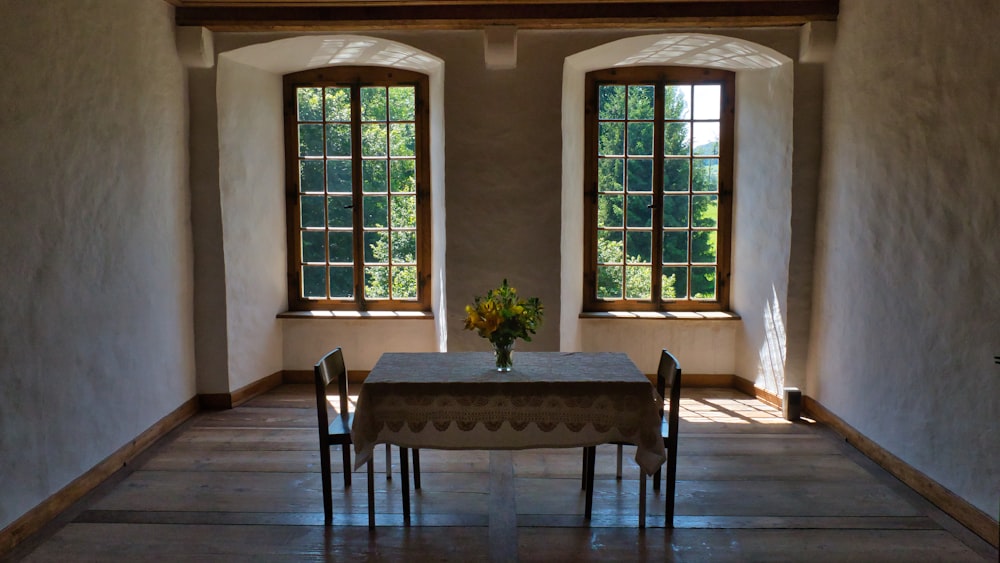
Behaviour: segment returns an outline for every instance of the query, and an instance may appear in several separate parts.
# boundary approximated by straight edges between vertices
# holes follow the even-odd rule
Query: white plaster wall
[[[992,2],[915,0],[874,2],[843,0],[833,61],[827,79],[826,145],[819,227],[808,393],[866,436],[996,519],[1000,500],[1000,368],[991,359],[1000,352],[1000,263],[996,259],[1000,230],[1000,160],[996,159],[1000,140],[1000,73],[995,31],[1000,24],[1000,5]]]
[[[351,320],[283,319],[285,370],[312,370],[317,360],[335,347],[342,347],[348,370],[371,370],[383,352],[423,352],[436,350],[437,339],[434,321],[410,319],[397,321],[387,320]]]
[[[792,65],[788,63],[772,69],[740,72],[737,77],[736,138],[733,256],[733,273],[731,283],[731,307],[742,316],[743,324],[735,354],[736,374],[777,395],[783,386],[787,343],[785,329],[787,318],[787,292],[789,280],[789,253],[791,240],[792,160]]]
[[[0,10],[0,253],[0,467],[0,529],[4,527],[107,457],[195,394],[192,325],[192,260],[187,183],[185,78],[174,47],[172,8],[160,0],[3,1]]]
[[[644,374],[655,374],[658,368],[661,350],[665,348],[675,355],[684,373],[689,374],[733,374],[736,370],[734,355],[741,326],[740,320],[612,319],[581,319],[581,350],[592,351],[625,352]]]
[[[284,206],[283,125],[280,111],[260,112],[259,107],[282,108],[282,76],[220,57],[218,64],[218,99],[225,102],[218,105],[219,143],[219,181],[225,266],[228,355],[228,388],[212,390],[222,392],[238,389],[282,369],[282,330],[276,315],[287,308],[286,245]]]
[[[431,129],[441,154],[432,158],[434,197],[443,197],[447,218],[435,207],[434,222],[435,274],[441,281],[446,271],[450,283],[434,287],[437,342],[431,349],[482,350],[487,345],[473,333],[463,330],[464,306],[506,277],[525,295],[540,296],[546,307],[546,322],[534,342],[518,346],[530,350],[578,349],[584,345],[578,322],[582,217],[577,188],[567,191],[564,171],[578,169],[563,149],[578,141],[564,129],[567,117],[564,70],[567,57],[616,40],[632,37],[637,46],[644,42],[638,37],[655,31],[518,31],[518,67],[510,70],[486,70],[481,31],[373,32],[368,35],[406,45],[442,62],[448,73],[434,72],[431,79],[444,87],[437,115],[444,117],[443,134]],[[328,64],[344,43],[336,34],[297,37],[275,34],[215,34],[219,57],[277,74]],[[285,319],[282,348],[284,369],[301,369],[314,363],[319,350],[362,336],[384,343],[384,351],[412,344],[383,337],[392,321],[352,322],[325,320],[294,321]],[[718,341],[692,356],[686,369],[705,364],[705,373],[737,372],[735,340],[726,328]],[[729,34],[793,53],[797,46],[796,29],[733,32]],[[637,349],[660,349],[674,326],[641,331],[645,338]],[[600,342],[606,334],[618,332],[619,321],[594,324],[588,342]],[[242,95],[256,101],[253,112],[278,114],[278,107],[262,103],[246,88]],[[694,323],[684,329],[701,332],[694,340],[701,342],[719,329]],[[753,61],[766,66],[780,60],[764,46]],[[294,40],[295,50],[274,51],[272,47],[280,40]],[[308,66],[289,63],[303,57],[299,45],[309,45]],[[367,369],[368,358],[364,354],[354,369]],[[273,307],[278,303],[269,297],[267,305],[257,302],[252,306]],[[225,252],[228,265],[231,240],[227,234]],[[417,325],[401,320],[402,332]],[[771,297],[771,285],[759,300],[763,302]],[[234,220],[238,214],[230,214],[224,203],[223,215]],[[423,329],[417,329],[415,339],[423,343]],[[227,293],[238,282],[226,279]],[[449,190],[441,190],[446,172]],[[220,109],[228,98],[219,93]],[[231,333],[230,343],[244,336]],[[442,244],[446,219],[446,250]],[[787,207],[772,214],[787,213]],[[227,279],[233,270],[227,265]]]

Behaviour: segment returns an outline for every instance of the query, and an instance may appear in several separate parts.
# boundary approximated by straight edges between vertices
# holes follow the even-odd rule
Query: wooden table
[[[511,372],[497,373],[491,353],[383,353],[361,387],[351,435],[356,455],[355,469],[371,459],[376,444],[389,443],[405,448],[504,450],[558,447],[585,447],[614,442],[637,444],[635,459],[644,475],[652,475],[666,459],[660,432],[659,399],[651,383],[624,353],[518,352]],[[408,483],[404,488],[404,519],[408,514]]]

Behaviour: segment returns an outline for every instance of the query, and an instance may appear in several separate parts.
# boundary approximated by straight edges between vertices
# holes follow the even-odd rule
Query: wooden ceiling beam
[[[177,25],[206,27],[215,31],[298,31],[400,29],[477,29],[489,24],[511,24],[523,29],[693,27],[748,27],[801,25],[809,21],[836,21],[840,0],[760,0],[718,1],[694,0],[611,2],[593,0],[569,3],[559,1],[537,2],[474,2],[451,4],[393,4],[379,3],[312,6],[192,6],[181,1],[175,15]]]

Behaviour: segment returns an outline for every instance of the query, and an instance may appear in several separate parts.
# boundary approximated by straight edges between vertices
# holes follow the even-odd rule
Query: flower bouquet
[[[466,306],[465,329],[477,331],[480,336],[489,340],[494,350],[497,371],[505,372],[511,370],[514,341],[519,338],[529,341],[541,323],[543,312],[542,304],[537,297],[522,299],[518,297],[516,290],[505,278],[499,288],[492,289],[484,296],[475,298],[473,304]]]

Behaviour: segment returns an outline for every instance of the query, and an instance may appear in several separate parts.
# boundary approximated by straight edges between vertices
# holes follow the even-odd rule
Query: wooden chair
[[[349,410],[347,370],[344,363],[342,350],[338,347],[325,355],[314,367],[317,412],[325,521],[328,524],[332,522],[332,486],[330,452],[331,445],[340,445],[342,450],[345,488],[351,487],[351,476],[353,467],[351,463],[351,431],[354,413]],[[368,460],[368,476],[369,526],[374,527],[373,478],[373,462]],[[335,384],[339,400],[339,412],[331,419],[328,412],[327,389]],[[418,449],[413,449],[413,463],[414,485],[416,489],[420,488]],[[404,488],[408,490],[408,467],[405,447],[401,449],[401,473],[405,479]],[[391,468],[390,445],[386,444],[387,478],[391,478]],[[404,502],[408,508],[408,497]]]
[[[661,433],[667,458],[665,525],[669,528],[673,528],[673,520],[676,484],[677,440],[679,425],[679,408],[681,385],[681,369],[677,360],[671,353],[664,349],[661,353],[657,374],[656,387],[659,396],[665,399],[668,409],[665,421],[664,403],[660,404]],[[583,487],[586,491],[585,515],[588,520],[592,514],[592,504],[596,446],[584,448]],[[640,528],[645,527],[645,474],[640,470],[640,491],[639,524]],[[621,479],[622,453],[622,444],[618,443],[617,478]],[[661,470],[658,470],[654,475],[653,489],[660,490]],[[669,398],[665,394],[668,383],[670,387]]]

